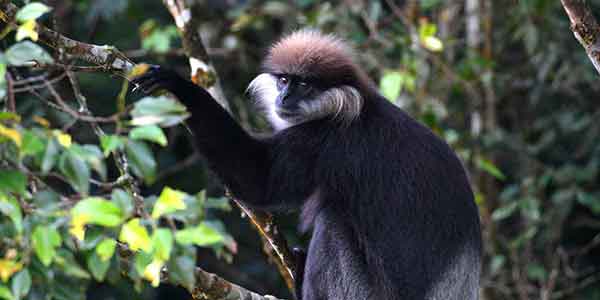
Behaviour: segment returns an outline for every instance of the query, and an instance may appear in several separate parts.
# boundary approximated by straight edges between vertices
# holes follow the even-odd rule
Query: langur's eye
[[[287,85],[289,81],[288,77],[284,76],[280,76],[279,79],[278,78],[280,84],[283,85]]]
[[[300,81],[298,84],[303,87],[309,86],[307,85],[309,84],[305,81]]]

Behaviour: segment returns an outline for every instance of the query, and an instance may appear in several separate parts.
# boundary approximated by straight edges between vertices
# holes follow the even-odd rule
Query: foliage
[[[157,171],[157,163],[151,144],[168,146],[168,140],[162,128],[177,125],[187,117],[185,107],[171,99],[161,96],[144,98],[132,105],[131,109],[120,113],[106,133],[106,128],[95,127],[95,138],[84,143],[69,133],[76,131],[39,115],[20,110],[2,112],[0,122],[0,211],[3,216],[0,220],[0,254],[0,298],[8,300],[28,298],[33,299],[42,295],[50,299],[85,299],[86,287],[90,281],[104,282],[111,272],[113,282],[122,281],[140,292],[149,283],[155,287],[159,285],[164,265],[176,264],[179,268],[168,268],[168,275],[176,285],[193,286],[193,279],[186,274],[195,264],[194,246],[208,247],[220,253],[225,251],[225,239],[231,245],[233,241],[218,220],[208,216],[206,211],[212,208],[202,206],[208,201],[203,192],[195,196],[165,186],[159,197],[138,195],[134,181],[154,182]],[[19,10],[16,17],[21,23],[10,46],[1,54],[4,72],[16,72],[15,68],[35,64],[52,64],[60,59],[35,42],[38,34],[33,30],[23,34],[27,22],[34,22],[51,8],[33,1]],[[130,262],[122,261],[115,256],[118,251],[131,251],[135,258]],[[77,113],[71,116],[71,126],[81,126],[84,113]],[[55,94],[53,99],[67,111],[72,104],[64,104],[63,96]],[[86,111],[87,105],[83,95],[77,95],[80,112]],[[112,170],[116,164],[127,164],[129,168],[116,173]],[[120,273],[127,275],[131,282],[113,276]],[[3,81],[3,95],[8,95],[8,82]],[[29,92],[35,93],[36,88],[22,83]],[[95,118],[89,115],[88,122],[95,123]],[[38,95],[42,102],[47,101],[44,96]],[[4,98],[4,105],[13,100]],[[19,85],[18,78],[11,85]]]
[[[387,99],[408,111],[442,137],[459,153],[471,175],[481,215],[485,241],[485,265],[482,283],[484,299],[599,299],[600,141],[597,75],[570,31],[559,1],[481,1],[477,11],[467,14],[464,1],[357,1],[295,1],[207,1],[195,15],[202,19],[201,31],[220,76],[234,114],[245,126],[265,129],[265,123],[249,106],[242,93],[260,68],[260,60],[270,43],[295,28],[309,26],[340,35],[358,49],[358,59]],[[219,187],[194,156],[185,127],[180,125],[188,117],[184,106],[166,96],[145,97],[121,92],[125,84],[101,73],[93,74],[63,67],[81,64],[37,43],[36,22],[51,24],[55,21],[76,39],[114,45],[136,60],[164,64],[183,72],[188,67],[173,23],[159,1],[136,0],[102,1],[53,1],[54,8],[34,1],[21,8],[16,29],[5,33],[0,58],[0,268],[0,299],[36,298],[41,295],[62,299],[101,298],[92,292],[93,282],[102,282],[111,293],[131,298],[133,290],[148,298],[165,268],[171,281],[192,288],[194,265],[206,263],[254,290],[272,293],[285,293],[277,273],[254,255],[259,243],[246,224],[240,225],[237,217],[217,212],[232,209],[219,195]],[[246,248],[238,254],[234,265],[221,264],[211,253],[228,259],[238,248],[231,235],[235,235]],[[302,242],[287,217],[282,221],[293,243]],[[116,257],[123,249],[134,252],[127,263]],[[469,21],[480,25],[468,31]],[[233,233],[225,231],[224,221]]]

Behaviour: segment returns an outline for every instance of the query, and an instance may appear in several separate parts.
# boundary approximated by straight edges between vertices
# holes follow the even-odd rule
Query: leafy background
[[[202,18],[202,35],[217,69],[234,115],[247,129],[261,133],[269,129],[244,96],[245,87],[260,70],[260,62],[271,43],[286,32],[308,26],[335,33],[349,41],[357,50],[358,60],[380,88],[382,94],[443,136],[462,158],[470,172],[480,210],[485,240],[485,260],[482,287],[483,299],[600,299],[600,137],[600,116],[598,76],[569,29],[568,20],[558,1],[467,0],[383,1],[205,1],[197,15]],[[161,266],[168,266],[171,281],[185,287],[194,284],[189,272],[195,264],[257,292],[291,298],[276,270],[262,254],[260,240],[245,218],[222,197],[222,188],[196,155],[185,126],[177,125],[186,115],[185,108],[165,97],[140,99],[139,93],[123,94],[123,79],[100,72],[77,71],[74,76],[85,99],[73,92],[73,82],[52,64],[74,63],[36,42],[32,25],[37,21],[78,40],[116,46],[133,60],[167,65],[186,75],[188,66],[172,19],[160,1],[136,0],[54,1],[28,5],[21,13],[18,30],[3,30],[0,61],[0,109],[0,299],[81,299],[186,297],[184,289],[166,285],[155,288]],[[54,92],[77,112],[90,111],[93,116],[117,116],[113,121],[96,123],[77,118],[53,104]],[[291,244],[306,244],[307,238],[295,234],[295,217],[278,217]],[[127,159],[135,179],[144,183],[138,196],[126,184],[133,179],[117,167],[120,159]],[[16,111],[10,110],[6,73],[16,82]],[[115,253],[121,245],[135,251],[128,262],[122,262]],[[600,1],[588,1],[594,11],[600,10]],[[32,67],[30,60],[49,66],[45,68]],[[467,9],[475,2],[479,4],[474,12]]]

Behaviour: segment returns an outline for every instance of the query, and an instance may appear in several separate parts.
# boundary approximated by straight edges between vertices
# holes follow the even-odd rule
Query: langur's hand
[[[169,69],[164,68],[158,65],[150,65],[144,73],[131,79],[131,83],[133,87],[132,91],[140,90],[146,94],[151,94],[160,90],[166,90],[170,92],[174,92],[179,84],[186,81],[177,74],[177,73]]]

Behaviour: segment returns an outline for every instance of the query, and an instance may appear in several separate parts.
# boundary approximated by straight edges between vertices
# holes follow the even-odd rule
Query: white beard
[[[247,91],[258,107],[262,109],[267,119],[273,128],[275,132],[281,131],[300,123],[312,120],[329,117],[338,121],[342,125],[349,125],[353,120],[357,119],[362,109],[363,103],[363,99],[360,93],[356,88],[347,85],[343,85],[330,88],[322,92],[313,99],[303,99],[298,102],[298,115],[300,116],[293,119],[285,119],[278,115],[276,111],[277,106],[275,102],[279,93],[277,86],[277,77],[268,73],[262,73],[255,78],[248,86]]]
[[[267,73],[262,73],[255,78],[249,85],[247,89],[251,97],[264,112],[267,119],[275,131],[281,131],[294,125],[294,124],[280,117],[276,112],[276,99],[279,93],[277,86],[277,77]]]

